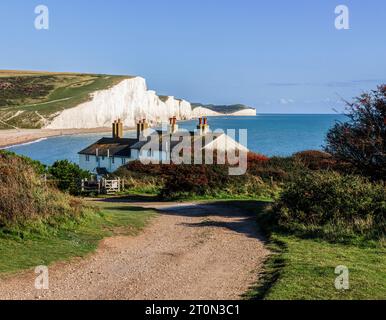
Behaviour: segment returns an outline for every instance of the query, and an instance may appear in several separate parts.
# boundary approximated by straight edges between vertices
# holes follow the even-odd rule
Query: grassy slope
[[[43,118],[50,120],[59,111],[65,109],[74,107],[82,103],[90,100],[90,94],[96,91],[107,89],[130,77],[124,76],[95,75],[91,74],[59,73],[48,73],[13,71],[0,71],[0,84],[4,85],[0,93],[0,129],[8,129],[13,127],[28,128],[41,128],[44,124]],[[30,91],[25,90],[30,87]],[[41,90],[41,94],[36,92]]]
[[[134,235],[140,231],[154,214],[152,211],[146,211],[126,205],[100,202],[93,202],[92,204],[101,207],[101,214],[94,214],[89,216],[80,223],[76,223],[68,222],[59,228],[49,228],[41,233],[24,233],[23,237],[12,235],[0,234],[0,274],[7,274],[41,265],[48,265],[53,262],[66,259],[85,256],[96,249],[100,240],[105,237],[118,234],[129,235]]]
[[[321,240],[303,239],[278,234],[273,234],[275,238],[287,246],[282,255],[284,266],[280,277],[273,287],[267,292],[265,299],[340,299],[386,299],[385,279],[386,265],[386,253],[380,244],[370,244],[361,246],[329,243]],[[336,290],[334,283],[337,276],[334,272],[335,268],[340,265],[345,265],[349,270],[350,290]]]
[[[259,298],[271,300],[304,299],[308,300],[325,299],[386,299],[385,279],[386,265],[386,253],[383,244],[379,242],[367,242],[359,241],[347,244],[339,243],[332,243],[319,239],[301,238],[276,231],[271,231],[269,247],[274,252],[265,264],[265,273],[263,281],[248,293],[247,298]],[[340,291],[336,290],[334,283],[337,276],[334,272],[338,265],[348,266],[349,272],[350,290]],[[238,202],[236,205],[247,210],[253,210],[260,218],[266,204],[248,201],[249,202]],[[264,226],[264,219],[260,222]]]

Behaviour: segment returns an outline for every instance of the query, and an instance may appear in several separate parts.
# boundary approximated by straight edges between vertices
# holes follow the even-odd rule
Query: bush
[[[79,183],[81,179],[90,178],[90,172],[81,169],[78,165],[68,161],[69,160],[61,160],[55,162],[48,170],[49,174],[55,179],[56,185],[61,191],[68,192],[71,194],[76,195],[79,193]]]
[[[48,220],[52,221],[66,217],[77,217],[82,214],[83,210],[82,203],[78,200],[46,186],[41,178],[36,171],[36,168],[28,163],[24,158],[16,156],[10,153],[1,152],[0,155],[0,228],[3,229],[8,226],[21,225],[34,221],[39,221]]]
[[[187,196],[233,197],[270,197],[274,196],[275,192],[274,188],[264,183],[260,178],[247,174],[239,176],[229,176],[228,165],[177,165],[167,178],[164,186],[161,192],[161,196],[168,198],[175,198]]]
[[[274,209],[280,226],[288,228],[295,228],[303,227],[323,230],[331,229],[332,233],[340,234],[345,233],[352,233],[366,235],[374,237],[381,237],[385,232],[386,202],[386,189],[383,183],[372,183],[362,177],[351,175],[344,175],[334,172],[313,172],[306,175],[301,175],[287,185]]]
[[[251,165],[256,165],[264,163],[267,163],[269,160],[269,158],[263,155],[251,152],[249,152],[247,156],[248,166]]]
[[[277,183],[282,184],[293,179],[293,177],[309,170],[299,161],[293,157],[272,157],[266,161],[258,163],[249,163],[248,168],[248,173],[252,175],[260,178],[266,182],[273,182]]]
[[[175,165],[161,165],[151,164],[145,165],[138,161],[133,161],[118,169],[113,175],[122,179],[125,179],[125,184],[126,188],[130,190],[135,192],[148,193],[152,194],[161,192],[161,190],[164,186],[167,178],[175,169]]]
[[[15,154],[17,153],[6,151],[8,150],[0,150],[0,158],[3,154],[3,159],[8,158],[15,157],[19,158],[19,160],[23,162],[27,165],[31,167],[36,173],[41,175],[47,172],[47,166],[36,160],[31,160],[33,159],[20,155]]]
[[[328,132],[326,151],[333,155],[336,159],[351,163],[361,174],[372,177],[374,179],[385,179],[386,175],[386,85],[382,85],[376,90],[369,93],[365,93],[359,97],[352,103],[348,103],[348,115],[349,121],[345,123],[338,123]]]
[[[52,76],[31,76],[29,77],[2,77],[0,80],[0,99],[4,100],[5,99],[35,98],[43,97],[47,95],[54,89],[54,85],[43,84],[41,83],[43,80],[48,82],[52,80]]]
[[[307,168],[311,170],[321,170],[334,169],[336,166],[336,160],[328,153],[322,151],[314,150],[308,150],[296,153],[293,156],[295,160],[299,162]]]
[[[248,197],[259,196],[270,197],[275,195],[277,190],[275,186],[265,183],[260,177],[254,176],[248,173],[241,176],[229,176],[229,166],[216,164],[212,165],[191,165],[187,164],[181,165],[168,164],[152,165],[145,165],[137,161],[128,164],[116,171],[115,175],[126,180],[126,184],[130,190],[134,191],[138,190],[156,192],[161,196],[165,198],[193,197],[198,196],[223,197]],[[258,156],[248,160],[257,163],[262,163],[268,160],[262,156]]]

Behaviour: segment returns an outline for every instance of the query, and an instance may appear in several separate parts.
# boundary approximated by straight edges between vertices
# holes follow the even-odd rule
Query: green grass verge
[[[296,237],[280,235],[276,233],[272,235],[274,240],[285,244],[285,248],[281,254],[279,261],[283,266],[275,285],[266,292],[265,299],[274,300],[292,299],[345,300],[350,299],[361,300],[386,299],[385,273],[386,269],[386,251],[378,244],[369,244],[358,247],[353,245],[329,243],[325,241],[314,239],[300,239]],[[334,283],[337,276],[334,272],[336,267],[342,265],[349,269],[349,290],[337,290]],[[273,269],[279,264],[276,257],[269,263]]]
[[[386,299],[385,273],[386,269],[386,252],[383,244],[379,241],[366,241],[358,239],[354,240],[350,243],[335,243],[315,238],[304,238],[288,234],[272,228],[264,211],[267,204],[249,201],[234,204],[246,210],[253,210],[257,215],[259,223],[267,233],[269,240],[268,246],[272,253],[266,262],[263,276],[259,283],[246,294],[246,298],[253,299],[282,300],[361,300]],[[349,270],[349,290],[337,290],[334,285],[336,277],[335,268],[341,265],[346,266]]]
[[[74,257],[82,257],[96,250],[99,241],[106,237],[114,235],[134,235],[144,228],[149,219],[156,214],[152,211],[147,211],[124,204],[120,203],[92,202],[92,204],[100,208],[100,213],[90,212],[83,218],[78,221],[69,220],[58,226],[49,226],[45,225],[37,231],[36,228],[24,232],[4,233],[0,233],[0,274],[11,274],[18,271],[34,267],[40,265],[48,265],[56,261],[67,260]]]

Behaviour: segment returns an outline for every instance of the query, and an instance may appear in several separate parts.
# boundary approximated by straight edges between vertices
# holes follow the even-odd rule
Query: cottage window
[[[89,162],[90,160],[90,156],[88,155],[86,155],[86,161]]]
[[[115,158],[113,156],[112,158],[112,162],[114,165],[115,161]]]
[[[122,165],[124,165],[126,163],[126,159],[124,158],[122,158],[121,161],[122,161]]]
[[[104,155],[103,157],[102,155],[102,161],[106,160],[105,159]]]

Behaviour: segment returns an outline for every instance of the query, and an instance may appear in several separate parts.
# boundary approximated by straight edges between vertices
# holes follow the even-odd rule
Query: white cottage
[[[201,150],[218,150],[225,151],[236,150],[248,152],[247,148],[234,140],[223,132],[211,132],[207,122],[207,118],[200,118],[196,131],[179,131],[176,117],[170,119],[170,123],[167,131],[155,130],[148,134],[149,130],[149,126],[146,120],[139,121],[137,124],[137,138],[123,138],[123,125],[120,120],[113,122],[113,134],[111,138],[103,138],[79,152],[79,164],[82,169],[95,173],[102,174],[114,172],[120,167],[131,161],[142,159],[156,160],[161,162],[170,161],[172,151],[176,146],[180,144],[184,137],[188,136],[192,146],[194,142],[201,139]],[[151,142],[156,135],[156,144]],[[178,139],[172,139],[173,135],[179,137]]]

